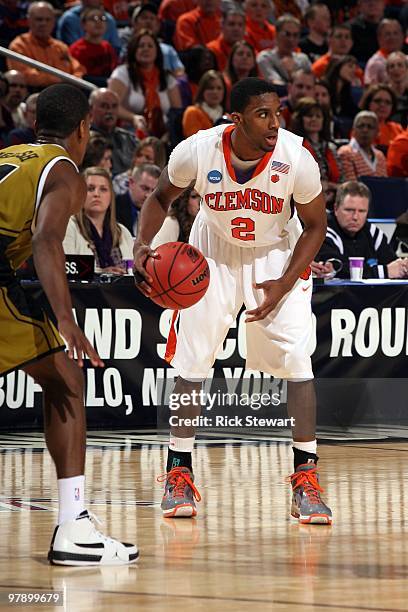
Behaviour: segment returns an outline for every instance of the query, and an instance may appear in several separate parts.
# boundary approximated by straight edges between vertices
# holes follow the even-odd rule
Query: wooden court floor
[[[289,519],[290,493],[284,477],[291,472],[291,449],[287,443],[250,442],[201,445],[195,459],[196,483],[203,497],[197,519],[163,520],[159,507],[162,488],[154,479],[163,472],[165,446],[151,441],[138,447],[90,447],[87,460],[88,508],[104,522],[101,529],[116,537],[139,544],[141,557],[135,566],[112,568],[58,568],[47,565],[46,555],[56,515],[56,490],[53,467],[47,452],[37,448],[5,448],[0,453],[1,494],[0,503],[0,596],[3,600],[0,610],[20,609],[3,603],[7,592],[64,590],[65,607],[25,606],[29,610],[45,609],[98,612],[108,610],[197,611],[356,612],[396,612],[408,610],[408,572],[407,481],[408,443],[353,442],[334,445],[320,445],[322,484],[334,514],[333,526],[302,526]]]

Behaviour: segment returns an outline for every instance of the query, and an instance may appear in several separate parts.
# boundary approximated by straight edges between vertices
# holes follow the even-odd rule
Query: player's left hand
[[[264,319],[268,314],[274,310],[280,301],[292,287],[281,279],[276,280],[270,280],[260,283],[256,283],[252,286],[256,289],[262,289],[264,293],[264,299],[260,306],[252,310],[246,312],[247,317],[245,322],[248,323]]]

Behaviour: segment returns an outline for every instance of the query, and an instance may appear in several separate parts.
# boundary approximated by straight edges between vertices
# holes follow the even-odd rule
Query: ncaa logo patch
[[[207,178],[210,183],[217,183],[221,182],[222,178],[222,174],[220,171],[213,169],[215,170],[210,170],[208,173]]]

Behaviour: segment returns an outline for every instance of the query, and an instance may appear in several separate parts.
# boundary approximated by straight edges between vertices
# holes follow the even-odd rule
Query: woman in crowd
[[[167,114],[171,108],[181,108],[181,100],[176,80],[164,71],[162,53],[156,37],[149,31],[143,30],[128,42],[127,62],[114,70],[108,83],[108,87],[118,95],[120,101],[119,112],[119,117],[126,124],[160,138],[166,131]]]
[[[324,79],[317,79],[315,83],[315,87],[314,98],[319,104],[331,110],[331,103],[330,90],[328,82]]]
[[[111,174],[112,168],[112,146],[106,139],[99,135],[96,135],[91,137],[88,143],[83,162],[82,161],[81,169],[83,172],[86,168],[93,167],[100,167],[106,170]]]
[[[188,242],[191,228],[200,206],[200,196],[194,189],[189,188],[178,197],[172,204],[168,214],[161,228],[152,241],[152,248],[154,249],[167,242],[177,241]]]
[[[291,120],[291,131],[304,138],[303,144],[311,153],[319,165],[322,183],[326,197],[326,201],[329,206],[333,203],[338,183],[343,181],[342,168],[341,163],[336,153],[336,146],[330,140],[330,118],[327,107],[320,105],[314,98],[300,98],[297,104]]]
[[[101,273],[123,274],[126,270],[123,261],[133,258],[133,238],[128,230],[122,225],[117,223],[116,219],[115,202],[111,179],[108,171],[102,168],[93,167],[86,169],[83,175],[87,186],[87,196],[84,206],[78,214],[70,218],[63,244],[64,252],[68,254],[88,255],[92,253],[95,257],[95,273]]]
[[[331,64],[327,70],[326,77],[329,86],[332,112],[334,116],[334,133],[335,137],[344,138],[348,138],[350,133],[354,116],[358,112],[358,108],[353,98],[352,91],[352,87],[355,77],[356,60],[353,56],[347,55],[341,59]]]
[[[315,87],[314,98],[319,105],[325,108],[329,116],[329,122],[330,126],[329,130],[331,140],[334,136],[334,126],[333,115],[331,105],[330,91],[328,83],[325,79],[317,79],[315,83]]]
[[[255,53],[253,48],[247,41],[238,41],[233,45],[224,74],[224,78],[227,90],[227,98],[229,99],[231,89],[234,84],[243,78],[250,77],[254,77],[258,76],[258,72]],[[227,102],[227,108],[230,106]]]
[[[222,117],[225,108],[226,90],[225,82],[221,73],[214,70],[210,70],[203,75],[200,81],[194,105],[187,107],[184,113],[182,121],[183,135],[186,137],[191,136],[200,130],[212,128],[218,120]]]
[[[392,115],[396,112],[397,106],[397,96],[389,85],[381,84],[374,84],[365,91],[360,103],[361,109],[374,112],[377,116],[379,123],[379,131],[376,140],[373,142],[384,152],[386,152],[391,141],[403,131],[402,125],[390,120]]]
[[[130,168],[126,171],[115,176],[113,180],[113,188],[116,196],[121,195],[127,192],[130,178],[133,168],[142,164],[147,163],[156,165],[162,170],[167,162],[167,157],[165,145],[161,140],[153,136],[150,136],[142,140],[137,147],[134,154]]]
[[[389,55],[386,62],[386,70],[388,82],[391,88],[397,96],[397,105],[396,112],[392,115],[391,119],[399,123],[405,128],[407,127],[408,113],[408,57],[400,51],[396,51]]]
[[[180,76],[177,80],[180,91],[182,103],[182,108],[185,108],[193,103],[198,90],[198,85],[201,78],[208,70],[217,70],[217,63],[215,54],[204,46],[198,45],[187,50],[179,52],[179,56],[185,67],[185,75]]]

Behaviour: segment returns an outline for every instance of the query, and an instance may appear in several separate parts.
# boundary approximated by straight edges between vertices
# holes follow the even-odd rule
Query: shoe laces
[[[324,490],[319,484],[317,477],[317,468],[315,467],[305,471],[298,471],[289,476],[288,479],[292,485],[293,491],[296,491],[298,488],[303,487],[303,490],[309,499],[313,503],[318,503],[321,501],[320,497],[320,493],[324,491]]]
[[[96,528],[93,524],[93,527],[94,533],[98,535],[104,542],[109,543],[115,543],[117,542],[113,539],[109,537],[104,535],[103,533],[96,529]],[[87,511],[89,518],[96,522],[98,525],[102,525],[103,523],[95,514],[89,511]]]
[[[180,497],[180,498],[185,496],[185,489],[187,485],[191,488],[194,497],[197,502],[201,501],[201,496],[190,477],[189,473],[181,468],[174,468],[169,472],[164,474],[157,477],[157,482],[163,482],[166,480],[173,488],[172,493],[174,497]]]

